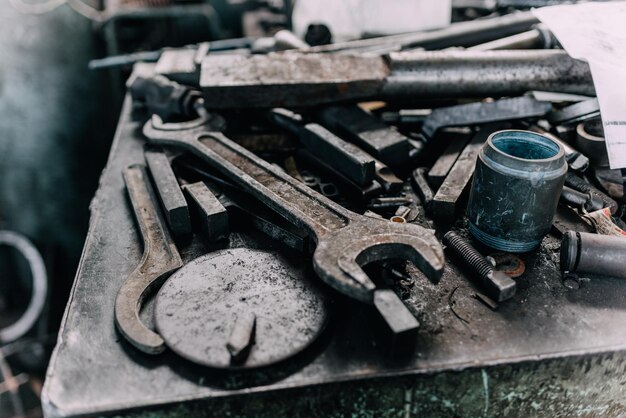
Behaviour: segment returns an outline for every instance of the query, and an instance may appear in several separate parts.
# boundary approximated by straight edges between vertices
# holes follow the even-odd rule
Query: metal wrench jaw
[[[381,261],[387,259],[406,259],[413,262],[429,279],[433,283],[437,284],[443,273],[445,261],[442,247],[431,231],[414,224],[400,224],[383,220],[377,221],[368,217],[367,221],[352,219],[350,225],[335,232],[330,236],[320,239],[313,257],[314,268],[319,277],[336,290],[363,302],[372,303],[376,286],[363,270],[363,266],[375,261]]]

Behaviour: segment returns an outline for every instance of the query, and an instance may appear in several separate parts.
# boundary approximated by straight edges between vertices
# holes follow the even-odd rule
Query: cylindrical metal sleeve
[[[561,245],[560,262],[562,271],[569,272],[579,272],[626,278],[626,237],[612,236],[572,231],[568,231],[563,237]]]
[[[382,88],[382,96],[387,98],[412,96],[419,97],[443,97],[482,96],[486,94],[493,96],[521,95],[528,91],[536,90],[591,95],[596,95],[588,64],[572,58],[564,51],[548,50],[512,50],[510,51],[452,51],[393,53],[388,56],[388,64],[392,72]]]
[[[567,165],[562,147],[557,143],[542,135],[527,131],[506,130],[493,133],[480,150],[472,183],[467,212],[470,233],[479,241],[493,248],[509,252],[526,252],[536,247],[550,230],[567,170]]]

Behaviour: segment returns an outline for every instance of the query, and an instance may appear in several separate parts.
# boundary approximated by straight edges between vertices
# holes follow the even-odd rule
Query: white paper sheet
[[[610,165],[612,169],[626,168],[626,1],[615,1],[613,2],[588,3],[547,7],[533,10],[534,14],[553,32],[570,56],[589,62],[600,107]]]

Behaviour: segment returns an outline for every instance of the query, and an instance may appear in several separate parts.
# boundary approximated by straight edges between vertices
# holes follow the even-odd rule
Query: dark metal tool
[[[596,167],[608,167],[609,165],[608,157],[601,118],[592,118],[578,124],[576,128],[575,146],[583,152]]]
[[[134,165],[127,168],[123,174],[128,193],[143,240],[144,253],[138,266],[128,276],[118,291],[115,303],[115,322],[120,333],[133,345],[143,352],[150,354],[156,354],[162,352],[165,348],[164,342],[160,335],[146,327],[139,318],[139,310],[145,298],[157,287],[162,283],[169,274],[181,267],[183,263],[169,232],[162,214],[158,208],[158,201],[148,179],[145,167],[138,165]]]
[[[195,183],[183,186],[184,189],[194,203],[195,211],[195,217],[201,226],[200,230],[208,241],[215,241],[226,237],[229,233],[229,220],[227,211],[217,198],[202,181]]]
[[[163,150],[155,149],[149,149],[144,152],[144,156],[155,186],[159,199],[170,229],[174,236],[186,236],[191,234],[191,224],[189,208],[169,161],[168,157]]]
[[[428,172],[428,180],[435,190],[439,188],[445,179],[472,136],[473,135],[464,133],[460,134],[455,133],[450,140],[450,142]]]
[[[350,180],[360,186],[369,188],[374,178],[387,192],[398,192],[404,183],[385,165],[357,146],[344,140],[320,125],[313,123],[304,124],[300,115],[286,109],[278,108],[271,111],[270,117],[273,122],[295,135],[312,154],[343,174]]]
[[[219,133],[208,130],[206,118],[178,124],[163,124],[156,115],[144,127],[144,133],[151,143],[178,146],[196,154],[224,176],[297,226],[309,230],[317,245],[313,257],[313,265],[320,278],[339,291],[353,298],[371,303],[377,288],[361,267],[372,262],[392,258],[407,258],[421,269],[431,281],[437,282],[442,273],[444,262],[442,249],[431,231],[413,224],[402,224],[379,220],[351,212],[321,195]]]
[[[590,212],[602,209],[604,207],[604,203],[600,197],[589,192],[585,193],[576,190],[566,186],[563,186],[560,201],[574,208]]]
[[[392,35],[344,42],[336,43],[310,48],[310,52],[317,52],[364,51],[385,53],[402,49],[421,48],[432,50],[454,47],[466,47],[501,38],[528,30],[539,21],[529,12],[510,14],[496,17],[456,23],[442,29],[412,33]]]
[[[175,116],[190,117],[195,117],[198,110],[198,102],[202,100],[200,92],[170,80],[164,76],[160,75],[155,75],[148,77],[138,75],[130,80],[129,90],[135,103],[141,103],[145,105],[150,113],[155,113],[165,120],[168,120]]]
[[[419,197],[426,211],[430,213],[430,208],[432,201],[434,198],[434,194],[428,183],[426,177],[426,173],[427,169],[423,167],[413,170],[411,177],[412,185],[415,191]]]
[[[618,206],[617,202],[607,195],[603,193],[591,185],[591,184],[575,174],[570,172],[568,172],[565,178],[565,185],[574,189],[580,192],[586,193],[590,193],[596,196],[601,199],[604,203],[604,207],[608,207],[610,210],[612,215],[616,213]]]
[[[208,109],[240,108],[301,107],[345,101],[372,99],[396,99],[456,97],[515,96],[533,90],[551,91],[592,95],[595,91],[588,64],[573,59],[563,51],[549,50],[527,51],[478,51],[412,52],[392,53],[387,56],[291,53],[273,56],[263,55],[241,56],[209,56],[203,61],[200,84],[204,93],[205,105]]]
[[[466,196],[475,168],[478,155],[483,144],[492,133],[505,127],[507,125],[499,124],[486,126],[476,133],[472,139],[463,150],[447,176],[437,191],[431,203],[430,208],[433,215],[438,219],[447,222],[452,222],[455,218],[459,211],[460,205]]]
[[[129,66],[139,61],[146,62],[155,62],[165,53],[172,50],[165,47],[165,49],[150,51],[144,51],[127,54],[115,55],[89,61],[88,66],[89,70],[100,70],[125,66]],[[218,40],[208,43],[186,47],[191,50],[202,49],[208,52],[213,52],[231,50],[242,48],[250,48],[253,38],[234,38],[232,39]]]
[[[360,186],[366,186],[374,180],[375,168],[375,159],[356,146],[343,140],[320,125],[313,123],[303,123],[300,116],[286,109],[277,108],[271,111],[270,118],[277,125],[296,136],[311,153],[327,162]]]
[[[322,158],[317,157],[305,149],[299,149],[296,153],[298,159],[304,162],[306,166],[313,168],[323,176],[326,176],[334,182],[340,190],[346,197],[351,198],[361,203],[365,202],[373,197],[383,194],[385,191],[381,184],[375,180],[366,186],[360,186],[347,177],[336,169],[333,165],[329,164]],[[308,183],[305,179],[304,183],[312,187],[318,186],[322,188],[322,184],[316,184]]]
[[[155,317],[156,327],[170,349],[182,357],[198,364],[219,369],[247,369],[271,365],[290,358],[310,346],[320,335],[326,327],[330,314],[329,298],[315,285],[313,276],[300,260],[288,259],[277,253],[243,248],[235,248],[211,253],[193,260],[168,279],[157,295],[155,306]]]
[[[394,128],[387,125],[378,118],[355,105],[347,105],[345,106],[329,106],[322,109],[319,113],[321,123],[330,130],[350,140],[387,165],[395,166],[406,163],[409,158],[410,147],[408,138]]]
[[[528,31],[497,39],[467,48],[469,50],[479,51],[523,49],[547,49],[552,48],[556,45],[556,40],[550,31],[546,28],[540,25],[536,25],[538,26]]]
[[[560,254],[560,262],[561,270],[565,272],[576,272],[596,274],[622,278],[626,278],[626,237],[620,236],[611,236],[581,232],[569,231],[562,238]]]
[[[595,98],[579,102],[551,112],[547,116],[547,120],[553,125],[567,125],[576,124],[592,118],[598,117],[600,114],[600,109],[598,100]]]
[[[443,243],[464,263],[466,267],[471,268],[475,274],[480,280],[479,285],[483,287],[490,297],[499,302],[509,299],[514,296],[517,287],[516,282],[503,272],[495,270],[493,265],[474,248],[469,242],[453,231],[448,231],[443,238]]]
[[[445,127],[460,126],[466,126],[503,121],[532,118],[536,118],[544,115],[552,109],[551,102],[546,102],[538,101],[530,97],[524,96],[520,97],[498,100],[490,102],[479,102],[434,109],[430,115],[426,118],[422,126],[422,132],[426,138],[431,138],[440,129]]]

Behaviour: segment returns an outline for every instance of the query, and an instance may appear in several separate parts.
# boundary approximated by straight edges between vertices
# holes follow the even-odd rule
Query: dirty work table
[[[126,166],[143,161],[143,141],[140,134],[141,122],[132,119],[127,99],[107,166],[91,206],[91,222],[80,264],[45,383],[43,398],[46,417],[96,415],[165,416],[359,416],[523,416],[542,414],[548,416],[614,416],[626,413],[624,382],[626,338],[626,281],[600,278],[585,282],[579,290],[566,289],[557,270],[558,240],[547,237],[537,253],[525,256],[526,272],[518,281],[518,294],[494,312],[473,297],[474,288],[454,264],[448,262],[441,282],[434,286],[425,279],[417,280],[406,303],[421,322],[417,351],[408,359],[389,360],[384,346],[371,336],[368,309],[337,297],[333,319],[324,337],[301,357],[281,367],[244,375],[212,371],[183,361],[170,352],[151,357],[135,350],[123,340],[114,327],[113,308],[117,291],[127,274],[137,266],[143,251],[121,176]],[[185,262],[206,251],[196,243],[178,247]],[[260,237],[252,237],[250,245],[265,245]],[[245,242],[234,236],[230,241]]]

